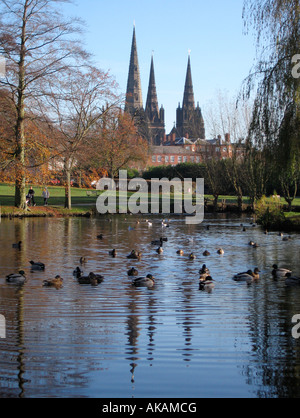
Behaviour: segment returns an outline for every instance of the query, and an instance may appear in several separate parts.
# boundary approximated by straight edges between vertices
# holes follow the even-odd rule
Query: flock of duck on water
[[[86,285],[97,286],[105,280],[103,276],[92,272],[85,276],[82,267],[87,261],[85,257],[81,257],[79,261],[81,265],[81,267],[76,267],[73,273],[79,284]],[[279,268],[277,264],[273,265],[272,275],[274,279],[284,279],[287,286],[300,285],[300,277],[293,274],[291,270],[284,268]],[[155,279],[150,273],[145,277],[138,277],[139,273],[137,269],[133,267],[127,272],[128,277],[132,278],[132,285],[137,287],[141,286],[152,287],[155,285]],[[199,289],[210,291],[215,288],[215,281],[212,277],[210,271],[204,263],[202,267],[199,271]],[[248,285],[260,279],[260,271],[258,267],[253,270],[249,269],[248,271],[238,273],[233,276],[233,280],[237,282],[246,282]],[[19,273],[14,273],[6,276],[7,283],[22,285],[26,282],[26,277],[25,273],[22,269]],[[63,279],[58,274],[54,279],[44,280],[42,286],[49,287],[54,287],[58,289],[63,286]],[[155,251],[159,254],[163,254],[164,251],[163,246],[169,239],[165,237],[160,237],[160,239],[152,241],[150,245],[159,246]],[[45,263],[30,261],[31,270],[36,271],[45,271]],[[133,250],[126,258],[140,261],[143,253]],[[117,257],[117,249],[110,250],[108,255],[114,258]],[[19,243],[11,245],[16,249],[22,250],[22,240]],[[162,224],[162,228],[168,228],[170,224],[163,219]],[[193,252],[188,255],[189,260],[195,260],[196,256]],[[249,245],[255,248],[260,246],[256,243],[250,240]],[[221,248],[217,250],[217,254],[222,255],[226,254],[222,248]],[[283,241],[291,240],[291,237],[285,237],[280,233]],[[211,255],[207,250],[203,252],[204,258]],[[181,248],[177,252],[178,255],[183,256],[184,252]],[[103,234],[99,234],[96,239],[103,240]],[[152,226],[151,222],[147,220],[148,226]],[[247,229],[243,227],[244,232]]]

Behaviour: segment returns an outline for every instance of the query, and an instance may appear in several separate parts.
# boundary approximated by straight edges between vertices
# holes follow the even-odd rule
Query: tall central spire
[[[155,115],[157,118],[159,114],[159,111],[156,86],[155,80],[154,69],[153,56],[152,54],[151,62],[150,75],[148,93],[147,97],[146,108],[145,110],[148,117],[151,118],[151,115]]]
[[[131,52],[129,71],[128,77],[126,97],[125,111],[133,113],[138,109],[143,109],[142,91],[141,86],[140,73],[138,59],[136,37],[135,30],[135,26],[134,24]]]
[[[183,108],[186,109],[190,108],[194,109],[195,108],[195,104],[193,87],[191,70],[190,55],[190,53],[188,59],[188,64],[186,78],[184,93],[183,104]]]

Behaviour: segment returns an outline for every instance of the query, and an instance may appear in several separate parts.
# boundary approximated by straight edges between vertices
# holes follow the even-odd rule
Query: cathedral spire
[[[138,59],[136,38],[135,29],[135,25],[134,23],[131,53],[129,70],[127,86],[126,97],[125,111],[133,113],[138,109],[142,109],[143,107],[142,94],[140,74]]]
[[[147,116],[150,120],[159,115],[159,109],[157,96],[157,92],[155,79],[154,68],[153,55],[152,53],[151,63],[150,74],[148,92],[145,111]]]
[[[193,87],[191,69],[190,55],[190,51],[189,50],[188,62],[186,78],[184,93],[183,104],[183,108],[186,109],[190,108],[193,109],[195,108],[194,92]]]

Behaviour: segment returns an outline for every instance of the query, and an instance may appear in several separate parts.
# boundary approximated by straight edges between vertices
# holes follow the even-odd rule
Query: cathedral
[[[190,56],[188,58],[188,62],[182,107],[179,103],[176,113],[176,124],[168,136],[166,135],[165,128],[165,112],[163,107],[159,108],[158,102],[154,68],[154,61],[152,56],[151,60],[149,84],[145,109],[143,104],[141,84],[137,48],[136,35],[134,26],[133,33],[126,96],[125,111],[131,114],[142,137],[146,138],[151,145],[162,145],[167,142],[167,138],[174,135],[178,138],[182,138],[205,139],[205,131],[204,122],[199,104],[195,105]]]

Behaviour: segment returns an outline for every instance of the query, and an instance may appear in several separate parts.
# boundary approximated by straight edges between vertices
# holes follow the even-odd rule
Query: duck
[[[190,261],[191,260],[195,260],[196,258],[195,254],[193,253],[192,252],[189,256]]]
[[[184,251],[181,249],[182,250],[178,250],[177,253],[178,255],[182,255],[183,256],[184,255]]]
[[[134,250],[132,250],[130,254],[126,257],[129,259],[140,259],[142,255],[142,253],[141,252],[137,252]]]
[[[205,252],[204,250],[203,256],[210,256],[210,252],[206,250]]]
[[[251,283],[254,279],[254,272],[251,270],[246,271],[248,272],[239,273],[233,277],[233,280],[237,282],[244,282]]]
[[[199,281],[202,282],[206,280],[206,278],[210,276],[210,274],[208,273],[200,273]]]
[[[220,255],[224,255],[225,253],[225,251],[221,248],[219,249],[218,249],[217,253]]]
[[[17,249],[21,249],[22,243],[22,241],[17,242],[19,243],[13,244],[12,243],[12,248]]]
[[[291,286],[300,285],[300,277],[296,276],[292,276],[292,273],[286,273],[285,278],[286,276],[286,278],[285,282],[287,286]]]
[[[20,273],[10,274],[6,276],[6,280],[8,283],[15,284],[24,284],[26,280],[25,274],[26,273],[22,270],[18,272]]]
[[[254,246],[255,244],[255,242],[254,241],[250,241],[248,245],[250,246]]]
[[[117,252],[114,248],[112,251],[109,251],[109,255],[115,258],[117,256]]]
[[[282,241],[287,242],[285,241],[289,241],[293,238],[290,236],[285,236],[287,237],[284,237],[283,236]]]
[[[292,273],[292,271],[288,269],[282,268],[278,268],[278,266],[279,265],[275,264],[273,266],[272,276],[275,278],[281,278],[285,277],[287,273]]]
[[[90,280],[90,284],[93,286],[97,286],[103,282],[104,278],[103,276],[99,274],[94,274],[92,271],[89,275]]]
[[[78,267],[76,267],[76,268],[73,272],[73,276],[77,277],[78,278],[82,276],[83,275],[83,271]]]
[[[158,240],[153,240],[151,243],[151,245],[158,245],[163,246],[164,239],[162,237]]]
[[[95,274],[92,272],[87,276],[82,276],[78,278],[78,283],[81,284],[87,284],[95,286],[96,285],[101,284],[104,279],[103,275]]]
[[[138,270],[133,267],[127,272],[127,273],[129,277],[134,277],[138,276]]]
[[[203,265],[199,272],[201,274],[205,274],[210,275],[210,271],[207,267],[206,264],[203,264]]]
[[[103,234],[99,234],[98,236],[97,234],[97,239],[102,240],[103,238]]]
[[[86,258],[85,257],[81,257],[80,260],[80,264],[82,264],[86,263]]]
[[[153,223],[149,221],[147,221],[148,227],[152,227]]]
[[[156,249],[156,251],[158,254],[162,254],[164,251],[162,247],[158,247],[160,248]]]
[[[45,270],[45,265],[44,263],[38,262],[30,261],[32,271],[33,270]]]
[[[44,280],[43,285],[45,287],[54,287],[58,289],[62,287],[63,283],[63,279],[58,275],[53,279],[48,280]]]
[[[132,285],[137,287],[144,286],[149,287],[153,287],[155,284],[155,278],[150,274],[149,274],[145,277],[141,277],[134,280],[133,279]]]
[[[215,288],[215,284],[214,281],[211,276],[207,276],[204,280],[200,280],[199,286],[199,290],[206,291],[211,291]]]

